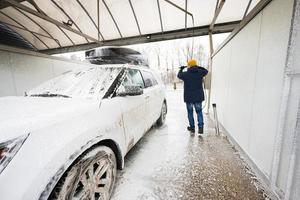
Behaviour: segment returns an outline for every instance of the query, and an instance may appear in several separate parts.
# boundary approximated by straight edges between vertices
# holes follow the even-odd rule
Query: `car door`
[[[160,102],[162,102],[161,97],[161,95],[159,91],[159,86],[157,81],[154,77],[151,71],[141,70],[142,75],[144,80],[145,88],[144,90],[146,102],[146,111],[147,115],[145,115],[145,118],[147,118],[147,122],[146,125],[148,130],[154,123],[158,118],[160,113],[161,107],[162,106]]]
[[[145,122],[146,122],[144,117],[145,113],[145,93],[140,95],[130,96],[116,96],[119,100],[122,111],[123,121],[124,125],[124,129],[126,136],[128,150],[138,141],[145,131]],[[119,87],[118,90],[125,86],[136,85],[141,86],[139,87],[144,88],[144,83],[141,75],[138,69],[127,69],[125,73],[125,77],[123,78],[122,82]]]

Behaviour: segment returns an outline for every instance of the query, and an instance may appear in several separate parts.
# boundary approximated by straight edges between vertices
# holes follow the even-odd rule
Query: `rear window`
[[[151,87],[158,84],[157,80],[155,78],[151,72],[145,71],[141,71],[142,75],[144,80],[145,88]]]

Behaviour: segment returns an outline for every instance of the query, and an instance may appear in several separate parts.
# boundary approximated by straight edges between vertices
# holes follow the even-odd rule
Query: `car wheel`
[[[156,123],[157,126],[162,126],[165,122],[166,117],[167,113],[167,105],[165,101],[164,100],[161,110],[161,114],[159,118]]]
[[[98,200],[109,200],[112,193],[115,180],[116,176],[116,158],[114,152],[109,148],[104,146],[100,146],[92,149],[83,155],[65,174],[58,183],[54,189],[49,199],[69,200],[73,199]]]

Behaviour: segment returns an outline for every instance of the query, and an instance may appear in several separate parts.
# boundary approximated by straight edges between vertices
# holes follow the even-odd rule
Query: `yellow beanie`
[[[189,67],[197,66],[197,61],[193,59],[191,59],[190,61],[189,59],[187,66],[188,64],[188,68]]]

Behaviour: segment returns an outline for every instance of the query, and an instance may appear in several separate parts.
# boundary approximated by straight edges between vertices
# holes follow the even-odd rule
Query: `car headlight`
[[[4,142],[0,142],[0,173],[2,172],[12,159],[18,151],[22,145],[29,135],[28,133],[27,135],[26,135],[13,139]]]

